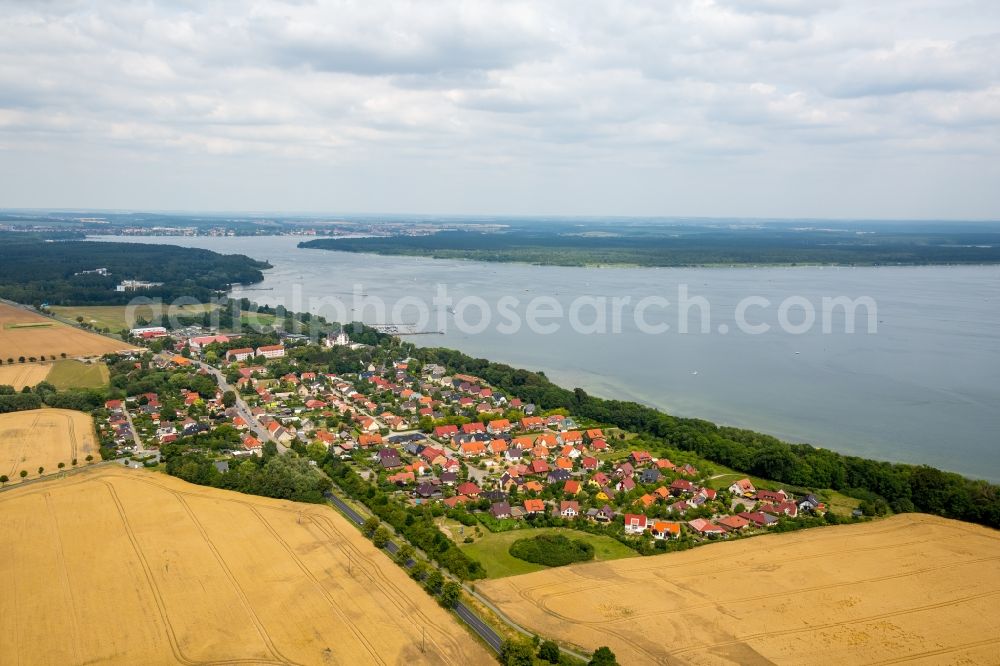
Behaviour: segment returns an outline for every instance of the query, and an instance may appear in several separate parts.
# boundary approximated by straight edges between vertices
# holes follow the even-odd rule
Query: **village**
[[[279,451],[295,449],[315,462],[330,454],[352,465],[359,475],[408,505],[437,504],[448,514],[495,532],[539,526],[558,526],[608,534],[641,551],[670,549],[669,542],[684,540],[688,544],[764,532],[800,516],[823,516],[828,507],[812,493],[796,496],[782,488],[759,488],[748,478],[720,480],[687,462],[674,462],[637,447],[630,432],[579,421],[564,410],[543,411],[474,377],[407,358],[394,359],[384,349],[367,348],[370,363],[359,362],[357,372],[329,372],[323,363],[307,362],[309,341],[289,339],[245,347],[237,335],[191,335],[147,327],[133,332],[141,342],[168,338],[169,348],[151,358],[151,369],[171,373],[166,395],[147,391],[107,402],[108,421],[98,426],[132,465],[156,463],[159,447],[214,433],[212,452],[219,473],[246,456],[260,456],[268,445]],[[342,332],[321,340],[323,354],[366,351]]]

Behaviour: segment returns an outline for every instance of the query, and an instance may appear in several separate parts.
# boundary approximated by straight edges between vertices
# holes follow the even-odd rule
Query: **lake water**
[[[849,453],[882,459],[926,464],[1000,482],[1000,267],[782,268],[567,268],[378,256],[299,249],[294,237],[207,238],[143,238],[125,240],[193,246],[271,261],[264,283],[235,293],[264,304],[307,310],[308,298],[339,299],[350,313],[353,292],[382,299],[390,309],[405,296],[430,302],[443,284],[454,301],[477,295],[493,307],[491,324],[480,334],[458,331],[454,316],[440,307],[446,334],[409,336],[414,343],[456,348],[470,354],[545,372],[554,382],[605,397],[633,399],[675,413],[748,428]],[[621,332],[611,332],[612,308],[605,309],[608,332],[579,333],[563,318],[556,333],[539,333],[525,326],[511,335],[496,330],[503,321],[494,305],[505,295],[520,302],[509,310],[526,319],[525,302],[540,295],[551,296],[567,311],[576,296],[632,299],[621,308]],[[830,334],[821,329],[823,297],[871,297],[877,306],[877,332],[869,333],[863,309],[854,334],[844,333],[844,316],[832,317]],[[816,309],[817,323],[805,333],[794,334],[780,330],[777,305],[790,297],[805,299]],[[691,308],[689,333],[681,333],[677,307],[680,284],[709,303],[710,332],[700,333],[700,309]],[[770,332],[753,335],[740,330],[734,318],[738,303],[750,296],[767,298],[772,306],[748,308],[747,322],[770,324]],[[639,300],[655,296],[666,298],[672,305],[653,304],[644,311],[649,324],[669,323],[669,332],[644,333],[634,319]],[[593,307],[583,306],[578,317],[585,325],[596,321]],[[394,323],[414,323],[417,310],[405,308]],[[479,320],[476,308],[456,306],[471,324]],[[804,320],[801,303],[787,315],[794,325]],[[380,323],[369,306],[361,318],[368,323]],[[438,329],[436,314],[426,328]],[[310,308],[328,317],[331,309]]]

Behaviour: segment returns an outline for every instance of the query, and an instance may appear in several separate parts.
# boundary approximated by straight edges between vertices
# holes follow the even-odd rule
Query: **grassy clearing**
[[[628,458],[631,454],[633,449],[629,448],[619,448],[604,453],[600,453],[595,456],[602,461],[607,461],[616,462]]]
[[[48,309],[63,319],[76,321],[78,317],[82,317],[83,321],[101,329],[106,328],[113,332],[121,332],[135,327],[137,317],[149,321],[164,314],[176,316],[186,316],[203,314],[217,307],[211,304],[194,304],[167,307],[147,305],[136,307],[131,313],[127,312],[127,306],[52,306]],[[277,317],[272,314],[243,311],[241,315],[242,323],[247,325],[268,326],[273,325]]]
[[[109,381],[109,371],[105,363],[93,363],[89,364],[73,360],[62,360],[54,363],[45,380],[62,390],[76,388],[100,388],[106,386]]]
[[[243,311],[241,314],[241,323],[249,325],[268,326],[273,325],[277,318],[275,315],[261,312],[253,312]]]
[[[606,561],[638,556],[634,551],[610,537],[595,535],[566,528],[527,528],[498,533],[491,533],[484,529],[481,537],[475,537],[473,528],[465,528],[464,534],[459,533],[460,523],[448,520],[445,524],[462,550],[468,555],[483,564],[487,572],[487,578],[493,579],[529,573],[550,568],[543,565],[531,563],[511,556],[508,551],[511,544],[518,539],[543,535],[561,534],[572,539],[579,539],[594,546],[594,561]],[[474,542],[470,544],[462,543],[464,536],[473,536]]]
[[[745,478],[749,478],[756,488],[763,489],[776,489],[782,485],[757,477],[743,473],[725,471],[724,468],[716,470],[714,477],[708,481],[707,485],[712,488],[718,490],[727,488],[736,481]]]
[[[98,328],[106,328],[114,332],[120,332],[134,327],[136,318],[140,317],[148,321],[163,314],[173,315],[177,316],[202,314],[216,307],[210,304],[191,304],[167,307],[148,305],[136,307],[129,314],[127,306],[53,306],[49,309],[57,315],[65,319],[74,320],[81,316],[84,322],[89,323]]]
[[[852,511],[860,506],[861,500],[847,496],[834,490],[824,490],[819,493],[826,501],[830,510],[834,513],[840,515],[850,515]]]

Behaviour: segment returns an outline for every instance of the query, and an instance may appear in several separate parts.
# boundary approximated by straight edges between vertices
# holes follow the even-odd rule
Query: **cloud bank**
[[[222,2],[0,2],[0,206],[302,211],[839,217],[1000,218],[1000,4],[989,0],[699,0],[668,2]]]

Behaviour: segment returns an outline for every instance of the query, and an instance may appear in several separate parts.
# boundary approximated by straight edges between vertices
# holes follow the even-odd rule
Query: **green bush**
[[[519,539],[513,542],[509,548],[509,555],[530,562],[553,567],[591,560],[594,556],[594,547],[585,541],[577,539],[570,539],[563,535],[540,535],[535,537]]]

